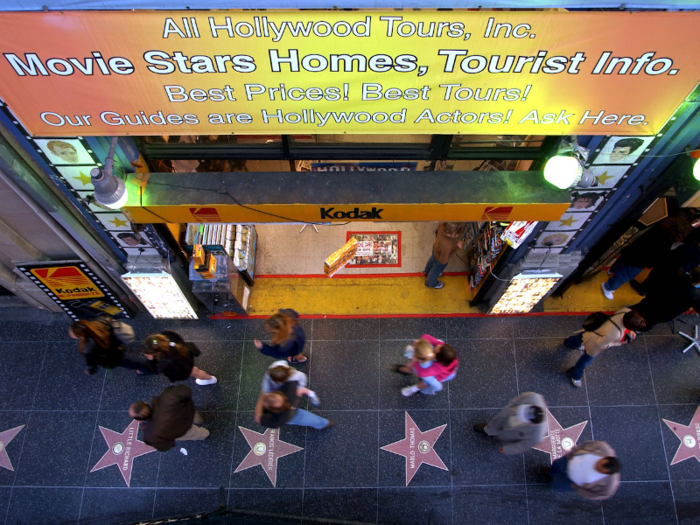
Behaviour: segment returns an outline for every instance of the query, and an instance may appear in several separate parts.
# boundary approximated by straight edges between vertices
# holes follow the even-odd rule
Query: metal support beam
[[[0,219],[0,234],[7,238],[8,240],[27,255],[29,259],[36,261],[48,260],[48,258],[39,250],[28,242],[9,225]]]

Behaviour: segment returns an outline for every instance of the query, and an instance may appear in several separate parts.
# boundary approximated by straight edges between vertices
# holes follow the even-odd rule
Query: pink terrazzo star
[[[424,432],[421,431],[407,412],[405,412],[405,439],[393,443],[380,448],[398,455],[404,456],[406,460],[406,487],[409,484],[422,464],[430,465],[444,470],[448,470],[444,463],[435,451],[434,446],[447,425],[443,425]]]
[[[279,437],[280,429],[266,429],[264,435],[240,426],[239,427],[251,449],[245,458],[238,466],[234,472],[235,473],[260,465],[263,469],[274,487],[276,485],[278,460],[283,457],[303,450],[302,448],[280,440]]]
[[[665,419],[663,420],[667,425],[680,440],[681,442],[671,463],[673,465],[693,457],[700,462],[700,406],[698,406],[691,421],[688,426],[685,426]]]
[[[6,447],[22,429],[24,425],[19,426],[2,432],[0,432],[0,468],[4,468],[11,471],[14,471],[9,457],[6,450]]]
[[[550,454],[551,463],[565,455],[574,448],[588,421],[582,422],[568,428],[564,429],[547,408],[548,434],[542,442],[532,448],[541,451]]]
[[[130,486],[130,482],[134,460],[138,457],[155,451],[154,448],[137,439],[139,421],[133,420],[125,430],[121,434],[101,426],[99,427],[108,449],[102,457],[90,472],[94,472],[113,465],[117,465],[127,486]]]

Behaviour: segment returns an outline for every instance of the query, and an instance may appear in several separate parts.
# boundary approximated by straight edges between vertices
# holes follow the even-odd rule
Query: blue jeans
[[[424,272],[427,276],[425,283],[426,286],[431,287],[435,287],[438,283],[438,278],[447,266],[447,264],[441,264],[432,254],[426,265]]]
[[[569,371],[573,379],[577,380],[581,380],[584,374],[584,370],[595,360],[595,356],[591,356],[584,352],[576,363]]]
[[[295,415],[286,424],[290,425],[305,426],[320,430],[326,427],[330,422],[330,421],[315,414],[302,409],[297,409]]]
[[[623,284],[633,279],[643,271],[643,268],[635,267],[637,266],[626,265],[622,263],[617,266],[617,261],[611,268],[614,273],[605,284],[607,289],[610,291],[615,291]]]
[[[550,475],[552,478],[552,489],[559,492],[569,492],[573,491],[572,482],[568,476],[567,472],[568,460],[567,456],[563,456],[553,462],[550,469]]]
[[[569,336],[564,343],[567,348],[574,349],[579,349],[583,344],[583,336],[584,332],[582,331]]]
[[[457,375],[454,373],[441,382],[433,376],[424,377],[420,379],[427,385],[419,391],[425,395],[434,395],[438,392],[443,390],[443,386],[442,383],[447,382],[453,379]]]

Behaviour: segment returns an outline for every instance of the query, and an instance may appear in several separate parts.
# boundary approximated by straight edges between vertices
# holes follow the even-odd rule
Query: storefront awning
[[[122,211],[135,223],[238,222],[242,223],[303,222],[323,223],[353,221],[413,222],[430,221],[509,221],[518,220],[557,221],[570,206],[570,191],[557,189],[544,181],[542,171],[477,171],[473,172],[355,172],[351,173],[309,172],[161,173],[150,174],[144,184],[132,174],[126,182],[130,198]]]

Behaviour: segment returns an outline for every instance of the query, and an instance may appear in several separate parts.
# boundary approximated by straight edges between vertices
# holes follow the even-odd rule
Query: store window
[[[291,142],[304,143],[331,144],[336,143],[356,143],[379,144],[401,144],[405,143],[416,144],[430,144],[433,135],[388,134],[343,134],[337,135],[333,134],[327,135],[322,135],[290,135]]]

